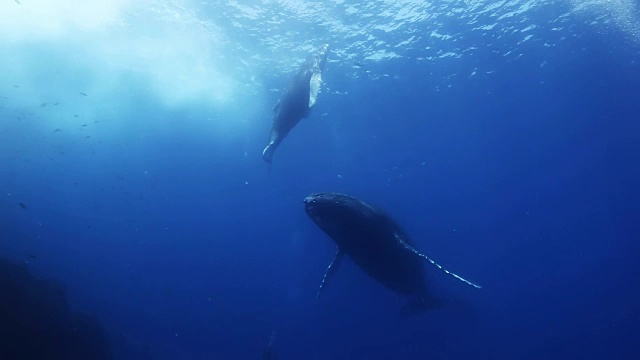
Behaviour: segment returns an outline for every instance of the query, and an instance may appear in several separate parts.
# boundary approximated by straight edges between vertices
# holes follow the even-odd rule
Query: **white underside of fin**
[[[418,251],[401,239],[399,235],[395,233],[395,237],[401,245],[406,249],[410,251],[414,254],[426,260],[436,267],[441,270],[445,273],[452,276],[457,279],[473,287],[480,289],[482,287],[467,280],[456,274],[451,272],[444,268],[429,257],[427,255],[423,254]]]
[[[310,108],[316,103],[317,97],[320,91],[320,89],[322,82],[321,72],[319,71],[315,71],[311,77],[310,82],[309,104],[309,108]]]
[[[338,268],[344,255],[338,248],[332,261],[326,270],[319,289],[315,298],[318,299],[329,278],[331,278]]]

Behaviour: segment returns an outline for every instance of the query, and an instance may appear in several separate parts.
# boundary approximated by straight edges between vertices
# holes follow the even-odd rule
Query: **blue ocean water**
[[[19,1],[0,3],[0,265],[0,352],[6,358],[225,359],[262,359],[266,349],[279,359],[637,359],[640,336],[640,189],[640,10],[633,0],[391,1],[153,1]],[[317,191],[345,192],[384,209],[409,233],[418,247],[449,269],[483,286],[479,291],[449,278],[425,263],[430,284],[456,305],[404,319],[398,315],[406,299],[381,286],[347,260],[318,300],[314,296],[336,249],[332,241],[304,214],[303,198]],[[321,93],[309,117],[300,121],[277,150],[270,172],[260,156],[268,138],[273,106],[304,59],[324,42],[330,46]]]

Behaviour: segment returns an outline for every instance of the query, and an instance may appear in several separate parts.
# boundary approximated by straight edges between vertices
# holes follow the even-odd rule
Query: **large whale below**
[[[322,72],[327,58],[328,45],[324,44],[308,57],[308,58],[301,66],[286,91],[273,108],[274,113],[270,132],[269,141],[263,152],[263,160],[271,164],[274,152],[283,140],[302,118],[308,117],[310,110],[316,102],[322,81]]]
[[[447,270],[417,249],[407,234],[387,215],[370,205],[352,196],[336,193],[318,193],[307,196],[304,200],[306,213],[337,245],[337,252],[326,272],[317,295],[319,297],[328,280],[333,276],[344,255],[348,256],[373,279],[390,289],[411,299],[402,311],[408,314],[427,309],[441,306],[442,302],[430,292],[424,270],[424,263],[428,262],[447,274],[473,287],[481,287]]]

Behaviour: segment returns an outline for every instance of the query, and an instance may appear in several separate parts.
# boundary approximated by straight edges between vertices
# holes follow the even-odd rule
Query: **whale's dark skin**
[[[270,134],[269,141],[263,152],[263,159],[268,163],[272,162],[273,155],[276,149],[291,130],[298,124],[301,119],[308,117],[311,108],[315,103],[319,90],[321,82],[321,74],[325,64],[328,50],[328,45],[325,44],[310,56],[301,66],[284,94],[276,104],[273,109],[274,113]]]
[[[429,290],[424,267],[425,259],[446,273],[472,286],[480,287],[446,270],[425,255],[416,250],[413,243],[405,232],[388,216],[365,202],[351,196],[337,193],[319,193],[310,195],[304,199],[306,213],[336,244],[338,248],[335,258],[327,270],[318,294],[318,297],[326,282],[334,273],[344,254],[348,256],[373,279],[390,289],[414,300],[410,306],[427,308],[440,306],[441,302]]]

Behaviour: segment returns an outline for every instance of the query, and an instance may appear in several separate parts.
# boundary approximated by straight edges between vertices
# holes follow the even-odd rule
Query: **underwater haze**
[[[0,358],[12,359],[639,359],[640,354],[640,5],[634,0],[437,0],[433,1],[267,0],[227,1],[157,0],[3,0],[0,7]],[[316,300],[323,276],[336,251],[336,244],[305,214],[304,197],[320,191],[350,194],[386,211],[412,239],[418,249],[483,289],[474,289],[424,263],[429,285],[449,303],[407,318],[399,314],[408,299],[388,290],[347,258]],[[279,146],[269,167],[263,160],[275,107],[301,64],[322,44],[330,45],[316,104]]]

